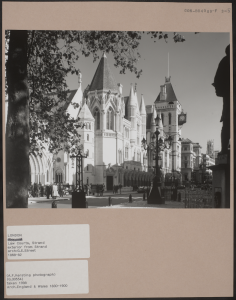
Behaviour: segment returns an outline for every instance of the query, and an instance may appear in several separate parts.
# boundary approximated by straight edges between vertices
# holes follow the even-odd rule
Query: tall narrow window
[[[169,113],[168,117],[169,115],[169,125],[171,125],[171,113]]]
[[[87,134],[87,141],[89,141],[89,134]]]
[[[128,147],[125,147],[125,158],[128,159]]]
[[[113,111],[111,107],[110,106],[107,112],[107,119],[106,117],[107,121],[107,129],[114,130],[114,116]]]
[[[164,114],[162,112],[161,116],[163,126],[164,124]]]
[[[100,128],[100,113],[97,107],[96,107],[94,111],[95,125],[95,130],[99,130]]]

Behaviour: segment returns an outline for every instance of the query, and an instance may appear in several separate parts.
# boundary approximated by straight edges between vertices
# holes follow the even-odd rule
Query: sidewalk
[[[147,204],[147,201],[139,200],[135,200],[131,203],[124,203],[116,205],[109,206],[97,207],[96,208],[185,208],[185,204],[184,202],[170,201],[165,201],[165,204]],[[92,207],[94,208],[96,207]]]
[[[137,194],[137,191],[123,192],[122,191],[120,195],[120,192],[119,192],[115,194],[114,195],[112,191],[107,191],[103,193],[103,196],[119,196],[117,195],[125,196],[129,196],[131,194]],[[94,195],[90,194],[89,196],[98,197],[100,197],[96,195],[98,194],[96,192]],[[144,194],[142,193],[138,193],[142,196]]]
[[[42,202],[55,201],[59,201],[70,200],[71,196],[69,194],[68,196],[60,197],[55,198],[57,199],[53,199],[51,196],[48,200],[47,197],[32,197],[28,198],[28,202]]]

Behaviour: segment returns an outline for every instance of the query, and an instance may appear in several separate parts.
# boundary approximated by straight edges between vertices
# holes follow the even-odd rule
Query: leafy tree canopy
[[[75,67],[75,63],[79,58],[80,55],[93,57],[94,63],[99,57],[99,53],[105,52],[113,54],[115,61],[115,66],[119,68],[122,75],[128,70],[135,73],[138,78],[142,75],[142,70],[138,70],[137,65],[138,61],[141,56],[138,50],[139,45],[144,32],[131,31],[42,31],[28,31],[27,42],[28,47],[27,52],[27,66],[28,84],[30,95],[29,103],[30,119],[30,151],[39,151],[44,148],[45,141],[49,146],[50,152],[57,152],[62,149],[70,152],[79,141],[77,130],[80,125],[78,120],[74,120],[67,114],[65,109],[68,105],[68,88],[66,82],[66,78],[68,74],[79,74],[79,69]],[[145,32],[151,36],[155,41],[161,39],[168,41],[168,33],[160,32]],[[176,42],[183,42],[185,38],[181,35],[173,32],[173,40]],[[6,59],[7,59],[10,31],[6,31]]]

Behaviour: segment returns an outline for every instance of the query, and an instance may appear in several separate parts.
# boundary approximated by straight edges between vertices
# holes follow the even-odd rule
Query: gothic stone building
[[[99,63],[90,85],[83,92],[82,87],[82,75],[79,74],[78,90],[69,91],[68,97],[72,100],[66,109],[72,118],[78,118],[87,125],[77,130],[81,137],[81,143],[85,152],[88,151],[88,157],[84,159],[84,184],[105,184],[106,189],[112,189],[113,185],[121,184],[124,188],[136,185],[149,185],[153,178],[153,167],[155,167],[155,160],[153,160],[153,151],[149,149],[145,150],[141,145],[142,138],[146,138],[148,145],[153,139],[153,135],[156,129],[155,120],[157,113],[162,120],[160,128],[160,137],[164,138],[170,135],[173,141],[171,149],[166,149],[160,154],[162,158],[161,162],[163,177],[167,176],[174,172],[180,173],[181,167],[181,128],[178,124],[178,119],[181,112],[181,104],[177,99],[170,81],[170,77],[166,78],[165,83],[162,87],[153,105],[145,105],[143,94],[139,104],[136,88],[131,85],[129,96],[123,95],[122,84],[116,83],[110,68],[105,53]],[[31,182],[39,182],[43,183],[60,182],[64,184],[75,184],[75,161],[69,154],[62,151],[55,156],[45,152],[42,158],[32,154],[30,158],[31,176]],[[78,107],[74,108],[73,103],[77,103]]]

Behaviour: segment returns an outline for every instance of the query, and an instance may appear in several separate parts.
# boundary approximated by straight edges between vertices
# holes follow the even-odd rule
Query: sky
[[[171,82],[177,98],[181,104],[184,111],[187,115],[187,123],[182,126],[182,138],[188,138],[194,142],[198,142],[202,147],[202,152],[206,153],[207,140],[214,140],[214,150],[221,150],[220,136],[222,124],[220,121],[223,102],[222,98],[216,96],[214,87],[212,85],[217,68],[220,61],[225,55],[225,49],[229,42],[229,33],[180,33],[185,37],[185,42],[175,43],[172,38],[174,33],[169,33],[169,38],[167,44],[163,39],[153,42],[149,35],[144,34],[139,46],[139,51],[141,57],[137,65],[138,69],[142,69],[143,73],[138,80],[134,74],[127,70],[125,74],[119,74],[119,68],[114,67],[114,61],[112,53],[107,54],[108,62],[112,71],[116,82],[123,84],[123,96],[128,96],[130,91],[130,83],[137,84],[137,89],[139,104],[143,93],[146,106],[147,105],[153,104],[160,91],[160,85],[165,84],[165,78],[168,74],[168,52],[169,54],[169,74],[171,77]],[[85,58],[81,55],[77,64],[82,74],[82,89],[84,90],[91,82],[98,65],[99,60],[93,63],[92,57]],[[67,78],[68,88],[73,89],[78,89],[78,77],[74,75]]]

